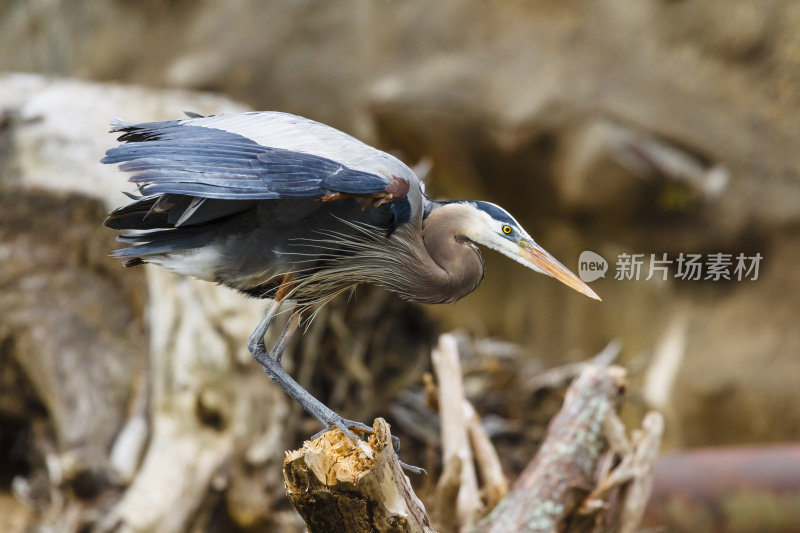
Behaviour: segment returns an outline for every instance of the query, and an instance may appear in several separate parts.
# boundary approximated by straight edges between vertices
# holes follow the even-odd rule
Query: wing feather
[[[330,191],[351,194],[381,194],[391,181],[384,176],[350,168],[339,162],[317,155],[261,145],[241,135],[222,130],[183,124],[191,121],[174,121],[116,126],[117,130],[124,132],[120,139],[126,143],[107,151],[103,163],[121,163],[120,170],[134,172],[130,181],[139,185],[142,194],[149,195],[169,193],[230,200],[320,197]]]
[[[332,193],[351,195],[386,195],[393,218],[387,229],[390,233],[399,225],[411,221],[421,223],[424,202],[420,182],[411,170],[397,159],[329,126],[284,113],[260,112],[206,117],[191,114],[188,119],[132,124],[116,119],[112,123],[112,131],[120,133],[120,145],[109,150],[102,162],[120,165],[120,169],[131,173],[130,181],[137,185],[142,197],[131,196],[133,202],[111,213],[105,224],[115,229],[146,230],[121,239],[135,246],[114,252],[119,258],[170,252],[204,245],[207,237],[203,229],[224,221],[235,214],[252,208],[258,201],[328,197]]]
[[[378,175],[390,180],[394,177],[406,180],[413,186],[418,186],[418,179],[412,170],[395,157],[368,145],[339,130],[312,120],[282,112],[251,112],[247,113],[220,115],[187,119],[180,121],[187,125],[227,131],[252,140],[260,145],[314,155],[337,162],[351,169]]]

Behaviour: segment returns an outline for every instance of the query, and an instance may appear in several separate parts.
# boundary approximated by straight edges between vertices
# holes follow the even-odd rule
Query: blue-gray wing
[[[394,199],[404,197],[410,188],[413,172],[403,172],[404,164],[397,168],[378,167],[373,171],[353,168],[339,161],[313,153],[261,144],[246,136],[221,129],[193,124],[197,119],[137,124],[115,123],[113,131],[124,132],[118,139],[124,143],[106,153],[103,163],[121,163],[120,169],[134,173],[130,180],[138,185],[142,195],[177,194],[209,199],[242,200],[321,197],[330,193],[361,195],[391,194]],[[393,174],[391,170],[399,170],[402,176]]]
[[[121,169],[132,173],[130,180],[138,186],[142,197],[132,196],[133,202],[112,212],[104,223],[109,227],[122,230],[145,230],[121,236],[120,240],[137,245],[114,252],[118,257],[135,257],[203,246],[213,233],[209,228],[253,207],[257,202],[304,199],[303,203],[313,207],[318,200],[329,201],[351,196],[371,198],[376,208],[370,220],[380,220],[389,233],[401,224],[411,221],[422,222],[423,197],[418,179],[410,169],[397,159],[330,127],[285,113],[261,112],[203,117],[194,115],[182,120],[134,124],[112,122],[112,131],[121,133],[119,146],[109,150],[102,162],[119,163]],[[297,202],[286,202],[285,209],[296,209]],[[281,210],[279,204],[270,209]]]

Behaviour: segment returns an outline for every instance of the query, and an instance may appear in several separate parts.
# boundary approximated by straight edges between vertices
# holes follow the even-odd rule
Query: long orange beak
[[[523,239],[519,241],[520,251],[520,256],[542,272],[554,278],[575,290],[591,298],[601,301],[601,299],[592,289],[544,249],[534,242]]]

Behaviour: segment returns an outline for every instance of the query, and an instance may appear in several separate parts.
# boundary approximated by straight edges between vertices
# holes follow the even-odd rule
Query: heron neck
[[[461,226],[463,222],[457,205],[440,208],[431,213],[425,221],[422,238],[429,262],[426,266],[426,277],[427,291],[441,302],[451,302],[456,301],[475,290],[483,280],[485,269],[484,263],[478,248],[471,242],[462,238]]]

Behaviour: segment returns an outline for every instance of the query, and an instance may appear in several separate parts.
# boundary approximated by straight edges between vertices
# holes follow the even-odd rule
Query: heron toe
[[[311,437],[312,441],[333,428],[337,428],[355,442],[358,442],[362,438],[356,435],[372,434],[374,431],[372,427],[360,422],[346,419],[336,414],[336,418],[328,423],[327,427]],[[400,461],[398,455],[398,461],[400,465],[404,470],[417,474],[428,474],[425,469]],[[400,441],[398,437],[391,435],[394,450],[396,455],[400,447]]]
[[[317,433],[312,436],[311,440],[314,440],[326,432],[335,427],[341,431],[355,442],[361,439],[356,433],[360,435],[371,435],[374,431],[372,427],[364,423],[352,420],[346,419],[337,415],[337,419],[333,420],[328,423],[326,428]],[[398,437],[391,435],[393,445],[393,449],[397,452],[400,448],[400,441]]]

